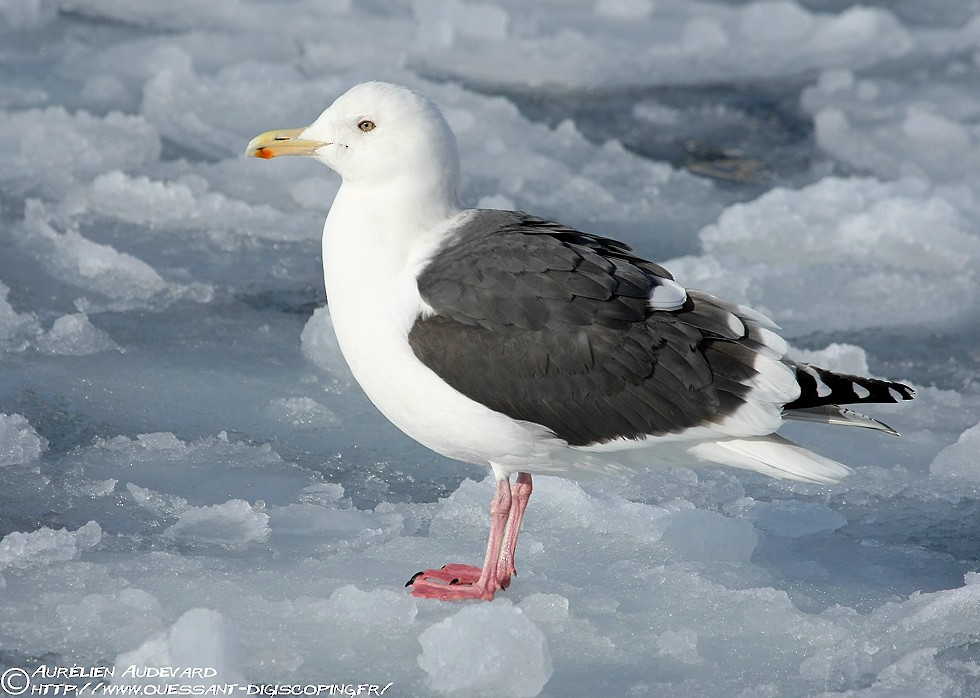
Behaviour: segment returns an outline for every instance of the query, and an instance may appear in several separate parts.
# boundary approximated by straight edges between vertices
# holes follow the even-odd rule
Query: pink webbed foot
[[[471,584],[476,582],[479,578],[482,572],[481,568],[475,566],[455,563],[450,563],[439,569],[427,569],[414,575],[405,586],[412,586],[419,579],[437,580],[444,583],[452,585],[459,584]]]
[[[462,581],[457,575],[446,581],[443,574],[436,577],[429,576],[429,572],[443,573],[444,570],[429,570],[422,572],[411,580],[408,585],[412,587],[412,595],[419,598],[425,598],[449,601],[473,599],[484,600],[492,600],[497,591],[506,588],[494,580],[484,582],[481,578],[481,569],[465,565],[452,565],[457,568],[468,568],[476,571],[477,578],[470,581]],[[472,572],[468,572],[467,577],[472,579]]]
[[[439,569],[427,569],[415,575],[406,585],[412,587],[412,596],[442,600],[458,600],[473,599],[492,600],[497,591],[507,589],[515,572],[514,555],[520,526],[531,490],[531,477],[525,473],[520,473],[513,490],[507,478],[498,479],[497,490],[491,508],[491,527],[486,556],[483,568],[461,564],[449,564]]]

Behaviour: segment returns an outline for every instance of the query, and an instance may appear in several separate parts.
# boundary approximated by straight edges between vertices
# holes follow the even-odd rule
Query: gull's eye
[[[376,125],[373,121],[369,120],[363,120],[358,123],[358,128],[363,132],[369,132],[375,129]]]

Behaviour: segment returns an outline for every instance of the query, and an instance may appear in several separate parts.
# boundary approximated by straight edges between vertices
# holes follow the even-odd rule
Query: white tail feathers
[[[703,442],[689,448],[688,452],[696,458],[753,471],[777,478],[824,484],[835,483],[850,473],[851,468],[813,452],[780,436],[774,434],[765,436],[722,440],[713,442]]]

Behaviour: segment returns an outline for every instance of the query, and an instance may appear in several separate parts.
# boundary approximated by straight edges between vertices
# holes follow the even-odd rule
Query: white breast
[[[325,281],[329,308],[339,345],[357,381],[380,411],[401,430],[424,445],[451,458],[484,465],[494,464],[506,471],[535,460],[550,461],[549,453],[561,445],[541,427],[513,420],[462,395],[447,384],[417,359],[406,339],[413,324],[425,305],[418,291],[416,275],[439,246],[457,218],[448,218],[441,228],[412,236],[391,237],[393,225],[381,218],[353,220],[348,211],[365,211],[365,207],[349,206],[339,195],[324,227],[323,252]]]

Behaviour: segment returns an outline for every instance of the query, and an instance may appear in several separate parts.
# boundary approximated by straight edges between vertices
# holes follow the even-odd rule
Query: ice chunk
[[[354,509],[345,509],[331,508],[315,504],[297,503],[273,509],[270,513],[270,523],[272,531],[277,535],[310,536],[324,542],[339,539],[349,540],[380,533],[377,527],[379,523],[370,513]]]
[[[936,663],[937,647],[925,647],[910,652],[879,672],[874,682],[867,692],[867,696],[886,696],[900,694],[923,696],[923,697],[948,695],[955,686],[955,681]],[[910,684],[917,687],[915,694],[908,691]]]
[[[47,448],[48,442],[44,437],[40,436],[26,418],[18,414],[6,414],[0,413],[0,466],[19,464],[30,464],[37,460]]]
[[[60,233],[49,221],[43,205],[36,199],[27,202],[23,237],[18,241],[37,255],[50,275],[123,308],[143,306],[166,292],[170,286],[149,264],[129,254],[120,252],[111,246],[94,242],[72,229]]]
[[[277,419],[302,427],[318,428],[337,422],[337,416],[330,410],[310,397],[296,397],[292,398],[283,398],[271,400],[268,407],[269,414]]]
[[[32,313],[18,313],[8,301],[9,288],[0,281],[0,350],[7,351],[22,351],[28,348],[32,342],[41,332],[41,328],[36,316]]]
[[[770,535],[783,537],[796,538],[812,535],[819,532],[836,530],[847,524],[847,517],[819,502],[786,500],[762,501],[744,498],[730,505],[726,509],[737,516],[749,518],[756,528]]]
[[[351,385],[354,380],[349,368],[340,350],[333,328],[328,307],[322,307],[315,310],[303,329],[300,338],[303,355],[319,368],[328,372],[343,386]]]
[[[82,95],[88,102],[100,105],[111,105],[125,102],[128,97],[128,92],[125,84],[115,75],[105,73],[93,76],[86,80],[82,90]]]
[[[960,154],[972,145],[970,132],[962,125],[932,110],[913,105],[909,109],[901,125],[903,135],[911,139],[920,141],[922,146],[936,152],[936,156],[943,158],[953,157]]]
[[[161,144],[158,131],[142,117],[112,112],[101,118],[80,110],[72,115],[61,106],[23,111],[0,112],[0,132],[17,134],[16,141],[0,151],[0,179],[6,192],[43,192],[46,198],[61,194],[78,179],[84,179],[109,169],[140,165],[159,158]]]
[[[757,536],[750,522],[725,516],[715,512],[697,509],[683,509],[672,514],[661,539],[670,545],[686,558],[697,561],[748,562],[757,545]]]
[[[246,60],[226,67],[213,74],[202,74],[197,71],[189,54],[177,49],[178,57],[173,57],[163,69],[153,71],[144,86],[141,113],[158,128],[161,134],[207,156],[225,158],[239,156],[250,138],[265,125],[272,123],[309,123],[331,95],[340,94],[339,81],[301,75],[294,66],[287,64],[272,64]],[[262,91],[276,95],[276,99],[256,102],[253,95]]]
[[[428,675],[431,688],[442,694],[458,693],[476,696],[509,696],[532,697],[539,694],[553,673],[551,656],[545,636],[524,612],[501,599],[493,603],[466,607],[423,631],[419,638],[422,650],[417,663]]]
[[[85,313],[76,313],[62,316],[56,319],[51,329],[38,338],[37,345],[39,351],[46,353],[62,355],[86,355],[119,348],[106,332],[92,325]]]
[[[103,643],[110,638],[110,645],[116,648],[128,646],[140,642],[147,632],[160,631],[162,610],[158,600],[144,589],[129,587],[113,590],[107,585],[97,590],[93,590],[70,603],[58,603],[54,610],[57,621],[67,627],[73,628],[72,641],[75,646],[92,643]]]
[[[803,93],[802,104],[814,117],[816,142],[829,154],[854,168],[872,172],[881,177],[915,176],[956,186],[968,181],[975,190],[980,170],[980,134],[965,115],[975,113],[979,106],[976,78],[970,78],[968,89],[949,89],[944,80],[937,80],[929,73],[922,73],[907,81],[843,78],[835,74],[824,77]],[[939,51],[951,50],[948,44],[934,47]]]
[[[808,39],[808,47],[825,62],[837,66],[862,67],[887,58],[894,58],[908,53],[914,47],[914,40],[893,14],[881,9],[857,5],[849,8],[835,16],[826,17],[824,21],[817,23]],[[858,50],[863,46],[865,51]]]
[[[269,515],[243,500],[231,500],[222,504],[199,507],[192,507],[181,512],[178,521],[167,529],[165,535],[169,538],[195,547],[206,546],[217,546],[232,549],[241,549],[252,543],[265,540],[270,535]]]
[[[155,181],[145,176],[133,177],[120,171],[112,171],[95,178],[87,189],[72,192],[58,210],[69,215],[83,212],[89,216],[97,215],[113,218],[153,230],[204,230],[213,242],[227,248],[234,248],[250,237],[270,238],[278,240],[302,240],[317,236],[320,228],[312,216],[286,216],[268,204],[255,204],[231,198],[211,190],[208,182],[197,176],[186,176],[177,181]]]
[[[559,623],[569,618],[569,599],[560,595],[547,593],[534,593],[525,597],[520,603],[519,608],[533,621],[537,623]]]
[[[870,375],[867,359],[867,352],[862,348],[854,345],[841,343],[832,343],[820,350],[803,350],[794,348],[790,353],[790,358],[802,362],[837,371],[859,375]]]
[[[940,478],[959,480],[970,483],[980,483],[980,422],[961,434],[956,442],[948,446],[938,453],[930,465],[930,471],[933,476]]]
[[[26,568],[77,559],[82,552],[98,545],[102,537],[102,529],[95,521],[90,521],[73,532],[61,528],[56,530],[44,527],[30,533],[14,532],[7,534],[0,542],[0,567]]]
[[[471,42],[479,39],[502,40],[506,37],[509,17],[505,9],[487,4],[465,3],[455,0],[415,0],[413,4],[414,12],[418,22],[417,42],[420,47],[451,47],[459,41]]]
[[[839,637],[836,642],[804,660],[800,667],[800,677],[809,680],[827,676],[829,671],[853,681],[860,675],[877,675],[880,682],[892,689],[900,685],[918,684],[914,677],[924,657],[919,652],[925,648],[954,648],[970,642],[975,635],[975,622],[980,606],[980,585],[968,583],[958,588],[946,589],[931,593],[916,593],[901,602],[885,603],[873,611],[861,624],[861,631]],[[928,682],[938,679],[945,683],[953,673],[929,671]],[[845,627],[851,624],[844,616],[837,616],[836,621]],[[941,695],[942,690],[932,694]]]
[[[240,656],[240,645],[235,628],[217,611],[204,608],[194,608],[182,614],[164,634],[147,640],[138,648],[116,655],[112,683],[116,685],[137,685],[160,687],[161,691],[168,687],[199,687],[192,690],[205,690],[210,686],[230,684],[243,684],[245,678]],[[147,676],[147,667],[158,668],[173,668],[178,670],[175,676]]]
[[[705,660],[697,651],[698,636],[696,632],[688,628],[677,630],[667,630],[657,636],[655,645],[659,654],[689,665],[703,664]]]
[[[345,491],[343,486],[338,483],[328,483],[316,483],[303,488],[300,496],[300,500],[307,503],[328,504],[336,504],[343,499]]]
[[[242,442],[231,442],[226,434],[184,442],[169,432],[142,434],[134,438],[122,436],[96,440],[94,444],[79,449],[68,456],[67,462],[84,467],[88,478],[112,477],[163,495],[170,505],[176,505],[175,496],[194,506],[224,504],[231,500],[264,501],[273,506],[294,502],[297,492],[321,480],[316,475],[282,459],[268,444],[253,445]]]
[[[916,45],[915,39],[890,11],[877,7],[851,7],[837,14],[815,13],[795,1],[769,0],[732,4],[718,3],[699,5],[695,13],[679,2],[663,9],[658,4],[633,0],[581,2],[561,13],[533,10],[535,6],[517,5],[508,6],[511,32],[503,37],[485,30],[478,41],[457,41],[460,26],[453,9],[463,2],[416,2],[420,20],[414,59],[435,69],[488,83],[519,85],[554,84],[570,89],[624,86],[640,80],[649,85],[747,81],[807,74],[814,70],[845,67],[866,67],[909,53]],[[488,18],[485,23],[493,29],[500,25]]]
[[[705,253],[702,257],[677,259],[666,264],[683,285],[697,287],[753,305],[756,299],[780,298],[780,308],[771,312],[790,337],[801,328],[829,331],[925,323],[938,324],[971,315],[980,299],[980,281],[965,271],[980,261],[980,240],[970,232],[970,223],[954,205],[918,179],[885,183],[869,179],[845,179],[829,177],[800,190],[775,188],[750,203],[733,205],[724,211],[716,224],[705,227],[700,234]]]
[[[694,17],[685,23],[681,36],[681,47],[684,53],[692,55],[706,55],[718,54],[726,48],[730,42],[726,29],[718,19],[711,17]]]
[[[141,487],[132,483],[126,483],[126,490],[137,505],[158,516],[169,518],[178,518],[180,513],[188,509],[189,505],[185,499],[172,495],[158,493],[148,488]]]
[[[814,16],[795,2],[784,0],[762,0],[747,4],[739,18],[739,28],[743,36],[753,44],[764,42],[803,42],[813,30],[814,25],[817,21]]]
[[[411,626],[418,613],[417,601],[407,594],[384,589],[364,591],[353,585],[345,585],[336,589],[325,603],[317,606],[317,615],[332,627],[336,625],[342,627],[406,628]]]

